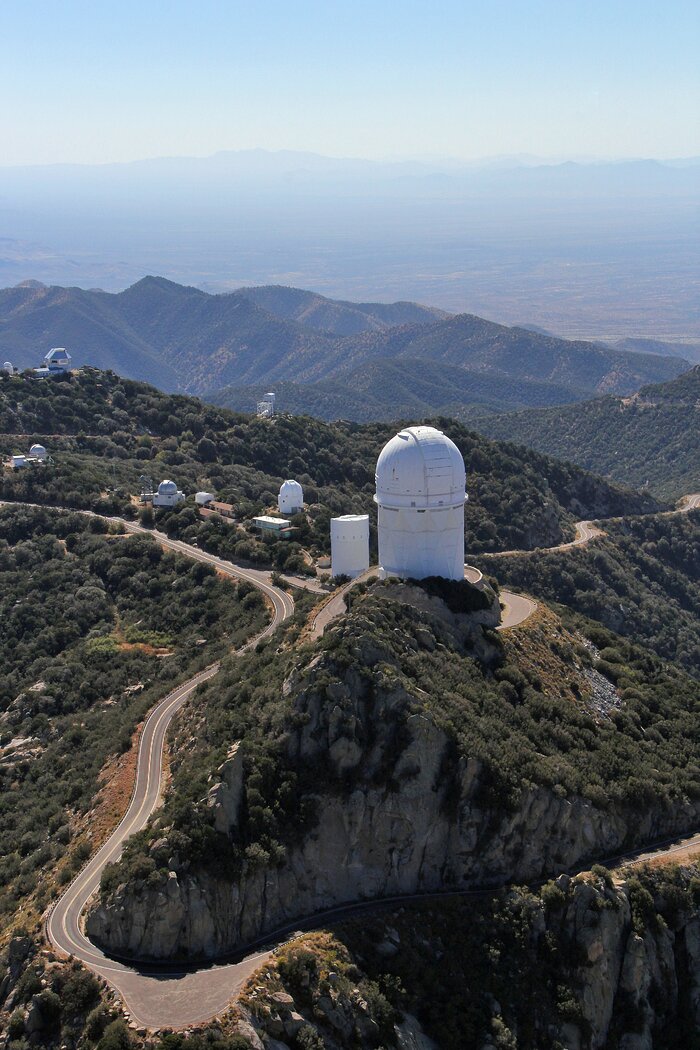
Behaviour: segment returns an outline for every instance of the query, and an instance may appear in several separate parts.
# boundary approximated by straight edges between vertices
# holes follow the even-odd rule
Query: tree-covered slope
[[[477,414],[500,412],[505,404],[515,408],[530,405],[560,404],[575,400],[575,394],[566,386],[543,380],[512,377],[416,358],[375,358],[337,377],[312,383],[279,382],[274,385],[278,403],[284,410],[298,414],[308,414],[326,420],[345,419],[360,422],[403,419],[412,414],[422,416],[431,414],[454,415],[466,420]],[[233,385],[205,395],[212,403],[237,410],[250,411],[266,390],[264,386]]]
[[[286,643],[224,665],[221,682],[210,684],[183,722],[171,796],[148,830],[128,843],[123,860],[103,874],[103,902],[88,918],[88,931],[112,950],[144,956],[217,955],[282,924],[345,901],[541,878],[694,823],[700,801],[696,723],[700,685],[647,652],[596,628],[603,658],[596,663],[585,629],[568,630],[545,610],[518,632],[499,637],[479,626],[479,615],[459,615],[415,585],[388,582],[355,595],[350,612],[313,647],[294,640],[299,626],[288,628]],[[168,903],[155,910],[168,879]],[[606,705],[600,705],[601,682],[605,682]]]
[[[495,574],[502,584],[547,600],[559,602],[623,635],[647,646],[665,659],[673,661],[695,676],[700,676],[700,510],[684,514],[647,516],[605,523],[606,536],[588,545],[561,552],[530,553],[523,556],[490,558],[481,563],[484,570]]]
[[[56,887],[71,880],[110,823],[110,806],[97,810],[92,827],[84,816],[92,809],[107,766],[116,778],[119,756],[130,749],[132,732],[147,710],[172,687],[263,627],[268,617],[262,599],[250,588],[219,579],[211,568],[164,552],[148,537],[125,536],[95,517],[37,509],[0,507],[0,927],[0,942],[21,907],[24,922],[44,908]]]
[[[191,498],[198,488],[211,489],[235,504],[241,524],[275,503],[280,483],[286,477],[295,477],[303,483],[309,513],[297,522],[299,542],[323,552],[328,550],[330,515],[355,512],[369,513],[375,521],[374,472],[378,453],[397,428],[389,424],[326,424],[307,417],[277,417],[273,422],[234,414],[182,395],[166,395],[150,387],[106,373],[88,370],[44,384],[17,378],[0,381],[0,454],[27,448],[33,437],[42,438],[52,454],[54,463],[37,469],[3,473],[0,485],[0,498],[41,502],[135,514],[130,495],[137,492],[140,474],[151,474],[155,483],[170,475]],[[444,418],[437,424],[458,443],[467,465],[469,499],[466,512],[467,550],[472,552],[554,544],[571,535],[571,523],[578,518],[642,512],[659,508],[653,499],[607,483],[575,467],[511,445],[491,442]],[[199,523],[191,500],[175,514],[165,515],[174,533],[199,540],[223,554],[258,557],[252,538],[220,523]],[[287,557],[294,548],[283,541],[278,556]],[[266,546],[262,555],[274,558],[278,552]]]
[[[647,486],[662,498],[673,498],[700,489],[700,365],[666,383],[643,387],[636,395],[628,398],[606,398],[556,408],[538,409],[480,419],[473,425],[492,438],[507,438],[637,487]]]

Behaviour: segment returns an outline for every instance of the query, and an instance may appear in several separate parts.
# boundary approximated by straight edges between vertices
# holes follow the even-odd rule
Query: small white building
[[[177,488],[177,484],[171,480],[165,479],[159,485],[157,491],[153,496],[153,507],[174,507],[185,499],[184,493]]]
[[[281,514],[295,514],[302,511],[304,502],[303,489],[300,483],[295,480],[285,480],[280,488],[278,499],[278,508]]]
[[[9,462],[9,466],[14,469],[20,469],[25,467],[28,465],[27,458],[24,454],[17,454],[11,456]]]
[[[29,458],[41,462],[45,461],[48,454],[46,448],[40,444],[35,444],[31,446],[29,453]]]
[[[330,525],[331,545],[331,577],[347,576],[353,579],[369,568],[369,515],[348,515],[331,519]]]
[[[5,361],[2,366],[0,371],[7,374],[11,376],[16,374],[17,371],[11,361]]]
[[[215,494],[204,491],[200,491],[195,494],[195,504],[199,506],[205,506],[216,498]]]

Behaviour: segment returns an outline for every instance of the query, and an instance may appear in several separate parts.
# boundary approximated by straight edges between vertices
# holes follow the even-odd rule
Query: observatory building
[[[369,515],[348,515],[332,518],[330,523],[331,535],[331,577],[347,576],[353,579],[369,568]]]
[[[266,392],[256,406],[257,416],[263,418],[272,418],[275,413],[275,392]]]
[[[165,479],[158,486],[157,492],[153,494],[152,502],[154,507],[172,507],[180,503],[185,499],[184,493],[177,488],[177,484],[171,480]]]
[[[42,462],[46,460],[48,454],[46,448],[40,444],[35,444],[31,446],[29,453],[29,458]]]
[[[387,575],[420,579],[432,575],[461,581],[464,577],[464,514],[466,474],[463,457],[455,444],[437,429],[427,426],[411,426],[401,431],[385,445],[377,460],[375,501],[378,507],[379,564]]]
[[[281,514],[293,514],[298,513],[303,510],[303,489],[300,483],[294,480],[285,480],[280,489],[278,497],[278,508]]]

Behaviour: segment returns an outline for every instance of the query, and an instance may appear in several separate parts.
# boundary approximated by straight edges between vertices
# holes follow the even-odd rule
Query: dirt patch
[[[545,695],[558,697],[588,706],[591,695],[591,687],[586,676],[583,658],[579,653],[578,639],[564,628],[557,616],[544,605],[539,604],[536,610],[514,631],[503,632],[501,636],[507,661],[536,676]]]

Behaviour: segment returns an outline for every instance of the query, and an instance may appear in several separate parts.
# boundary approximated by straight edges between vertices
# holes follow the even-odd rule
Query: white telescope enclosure
[[[411,426],[401,431],[384,446],[377,461],[375,501],[378,506],[379,562],[386,575],[419,579],[434,575],[457,580],[464,579],[464,514],[466,474],[463,457],[456,445],[443,433],[430,426]]]

